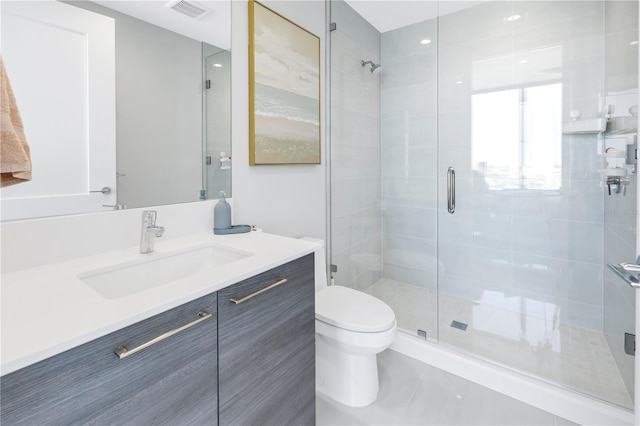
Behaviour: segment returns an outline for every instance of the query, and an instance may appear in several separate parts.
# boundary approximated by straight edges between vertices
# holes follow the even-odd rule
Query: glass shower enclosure
[[[637,130],[633,127],[614,127],[617,118],[629,116],[638,98],[638,3],[634,1],[514,1],[464,2],[420,2],[425,15],[395,28],[375,28],[361,4],[331,1],[331,22],[337,26],[331,33],[331,260],[335,284],[353,287],[377,296],[393,308],[402,331],[630,409],[633,405],[633,357],[624,353],[624,333],[634,333],[635,307],[633,290],[612,276],[605,264],[635,260],[636,166],[626,163],[627,144],[633,149]],[[381,65],[381,73],[362,65],[362,60]],[[392,13],[394,5],[390,2],[373,2]]]

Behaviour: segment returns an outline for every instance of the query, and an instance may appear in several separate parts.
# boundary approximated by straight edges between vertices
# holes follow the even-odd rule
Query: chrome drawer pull
[[[248,300],[271,289],[283,284],[288,281],[286,278],[282,278],[276,282],[264,288],[239,299],[233,298],[229,300],[235,304],[239,304]]]
[[[123,345],[118,347],[114,351],[118,356],[121,359],[125,358],[138,352],[144,349],[169,337],[178,333],[199,323],[212,317],[213,315],[207,311],[202,310],[198,314],[200,318],[194,321],[180,327],[171,330],[143,344],[132,349],[128,349]]]

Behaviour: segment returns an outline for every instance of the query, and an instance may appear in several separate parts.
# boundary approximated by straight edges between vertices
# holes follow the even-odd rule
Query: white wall
[[[232,153],[233,160],[232,183],[235,212],[235,224],[253,224],[269,232],[292,237],[309,236],[325,239],[326,231],[326,139],[323,131],[321,143],[322,156],[321,165],[271,166],[249,166],[248,104],[249,100],[248,83],[248,3],[243,1],[233,1],[232,8]],[[297,1],[263,1],[264,4],[321,38],[321,109],[324,110],[325,58],[325,3],[319,0]],[[321,117],[323,124],[326,117]]]

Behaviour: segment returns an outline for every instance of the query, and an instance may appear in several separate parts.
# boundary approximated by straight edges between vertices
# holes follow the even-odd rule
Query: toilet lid
[[[395,322],[395,314],[389,306],[380,300],[368,294],[346,287],[333,285],[325,288],[316,293],[316,319],[343,329],[362,332],[380,332],[392,328]]]

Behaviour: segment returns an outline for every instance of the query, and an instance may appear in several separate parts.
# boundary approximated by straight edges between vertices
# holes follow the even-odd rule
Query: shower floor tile
[[[534,301],[519,301],[515,306],[510,299],[506,304],[498,298],[487,298],[488,303],[480,303],[441,293],[439,301],[434,291],[383,278],[365,291],[388,303],[396,314],[400,330],[416,335],[418,329],[426,331],[429,340],[452,346],[475,355],[537,376],[627,408],[633,408],[632,399],[627,391],[603,333],[560,323],[558,319],[559,313],[550,304],[538,304]],[[465,331],[450,326],[453,320],[469,325]],[[527,308],[536,314],[527,314]]]
[[[316,397],[316,421],[318,426],[339,425],[513,425],[532,424],[544,426],[559,425],[574,425],[572,422],[433,367],[394,351],[388,350],[378,355],[378,364],[380,387],[378,399],[368,407],[357,408],[345,406],[321,394]]]

